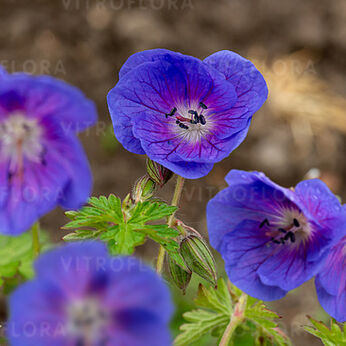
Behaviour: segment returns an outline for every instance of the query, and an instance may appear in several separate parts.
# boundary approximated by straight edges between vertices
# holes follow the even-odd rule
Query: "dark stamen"
[[[184,129],[188,129],[188,126],[184,125],[186,124],[180,123],[179,122],[179,127]]]
[[[297,219],[295,218],[294,217],[293,222],[295,227],[300,227],[300,225]]]
[[[172,112],[168,113],[165,114],[166,118],[169,116],[172,116],[176,113],[177,109],[175,106],[171,111]]]
[[[203,109],[207,109],[208,108],[204,103],[200,102],[199,104]]]
[[[290,231],[287,233],[286,234],[284,237],[284,240],[288,240],[291,236],[292,232]]]
[[[206,124],[206,120],[204,116],[202,115],[204,114],[200,114],[199,118],[201,125],[205,125]]]
[[[191,114],[196,115],[197,114],[198,115],[197,111],[193,110],[189,110],[188,113]]]
[[[266,219],[268,218],[264,219],[261,223],[259,227],[262,228],[266,223],[269,227],[270,225],[268,219]]]
[[[279,244],[282,243],[274,238],[270,239],[276,244]]]
[[[178,120],[176,120],[176,124],[180,124],[180,121]]]
[[[292,243],[294,243],[296,239],[295,236],[295,235],[292,231],[290,234],[290,239]]]
[[[280,239],[281,243],[284,244],[285,244],[285,241],[283,237],[281,238]]]
[[[280,228],[278,230],[283,233],[286,233],[288,231],[284,230],[286,229]]]

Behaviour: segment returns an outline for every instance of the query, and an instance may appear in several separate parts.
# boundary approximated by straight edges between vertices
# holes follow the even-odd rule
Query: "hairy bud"
[[[211,252],[206,244],[202,238],[191,234],[182,240],[180,247],[180,252],[187,266],[190,270],[216,286],[217,282],[217,277],[215,261]]]
[[[173,172],[154,161],[147,159],[147,172],[150,178],[157,184],[161,187],[162,187],[170,180],[173,175]]]
[[[154,193],[156,186],[155,182],[147,175],[146,175],[138,179],[133,188],[131,195],[132,200],[136,203],[145,201],[152,197]]]

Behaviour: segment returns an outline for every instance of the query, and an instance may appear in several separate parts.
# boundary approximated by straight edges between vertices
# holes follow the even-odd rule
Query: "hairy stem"
[[[245,311],[247,302],[247,298],[248,296],[244,293],[243,292],[237,303],[231,316],[230,322],[227,327],[220,342],[219,346],[226,346],[230,345],[230,342],[232,338],[233,334],[236,329],[245,319]]]
[[[184,178],[178,175],[175,188],[174,193],[171,204],[173,206],[178,206],[182,194],[184,183]],[[163,246],[161,244],[159,251],[156,268],[157,273],[162,273],[163,265],[164,264],[165,250]],[[171,227],[173,226],[175,219],[175,214],[173,214],[169,217],[168,222],[168,226]]]
[[[40,240],[39,238],[40,226],[39,222],[36,222],[32,227],[31,232],[32,230],[32,249],[33,257],[35,258],[39,255],[40,251]]]

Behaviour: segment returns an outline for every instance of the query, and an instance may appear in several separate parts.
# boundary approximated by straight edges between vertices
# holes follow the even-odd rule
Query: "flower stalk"
[[[182,193],[185,179],[179,175],[178,174],[175,188],[174,193],[171,204],[173,206],[178,206]],[[156,269],[157,273],[161,274],[162,272],[164,262],[165,254],[165,250],[163,246],[161,244],[159,251],[158,257],[157,260]],[[168,222],[168,226],[171,227],[174,225],[175,219],[175,215],[174,213],[169,217]]]
[[[32,233],[32,249],[33,257],[36,258],[40,253],[40,247],[41,249],[39,235],[40,230],[40,226],[39,222],[36,222],[32,227],[31,231]]]
[[[229,323],[224,333],[220,342],[219,346],[226,346],[230,345],[231,340],[234,333],[237,328],[245,319],[245,313],[247,302],[248,296],[244,293],[243,292],[234,308],[234,309]]]

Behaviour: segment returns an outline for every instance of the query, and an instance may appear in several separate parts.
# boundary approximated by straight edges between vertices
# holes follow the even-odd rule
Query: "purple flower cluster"
[[[245,139],[253,114],[264,104],[268,93],[266,84],[261,74],[251,62],[230,51],[220,51],[202,60],[163,49],[155,49],[134,54],[125,63],[119,73],[119,83],[108,93],[108,104],[114,127],[116,137],[128,151],[138,154],[145,154],[151,159],[185,178],[198,178],[208,174],[215,163],[227,157]]]
[[[168,324],[173,311],[169,291],[161,278],[150,268],[131,257],[110,257],[102,244],[97,242],[86,242],[82,243],[73,243],[42,255],[35,264],[37,278],[25,284],[15,291],[10,300],[10,318],[7,328],[7,335],[12,346],[72,346],[87,345],[110,346],[139,346],[143,345],[160,346],[170,345],[171,340]]]
[[[331,248],[346,234],[346,212],[338,200],[330,191],[324,183],[317,179],[300,182],[294,189],[284,189],[271,181],[262,173],[233,170],[225,177],[229,187],[220,192],[208,203],[207,216],[209,235],[212,246],[220,252],[226,264],[226,270],[231,281],[245,292],[257,298],[269,301],[281,298],[289,291],[297,287],[319,273],[316,282],[320,298],[326,302],[324,306],[334,304],[335,316],[345,315],[345,299],[338,312],[335,306],[336,302],[345,298],[345,247],[343,241],[330,252]],[[325,269],[320,269],[325,262]],[[325,310],[331,311],[332,307]],[[331,269],[331,263],[335,263]],[[328,295],[330,299],[326,303]]]
[[[51,210],[58,204],[65,208],[72,209],[80,207],[88,198],[90,194],[92,179],[87,158],[76,136],[77,132],[84,130],[96,122],[97,116],[94,104],[90,101],[77,89],[63,82],[47,76],[34,77],[23,73],[9,75],[0,67],[0,233],[14,235],[19,234],[29,229],[36,220]]]

